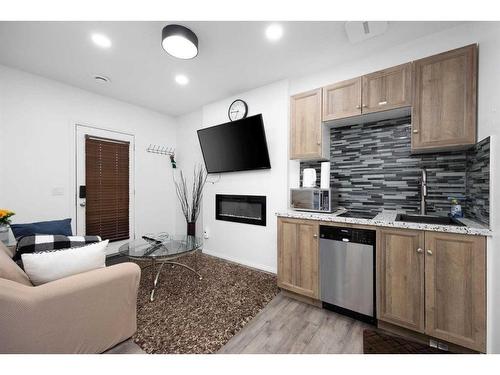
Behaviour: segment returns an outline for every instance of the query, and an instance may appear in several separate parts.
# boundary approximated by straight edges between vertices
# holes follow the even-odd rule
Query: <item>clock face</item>
[[[248,108],[247,103],[240,99],[236,99],[230,106],[228,112],[229,119],[232,121],[238,120],[246,117],[247,116]]]

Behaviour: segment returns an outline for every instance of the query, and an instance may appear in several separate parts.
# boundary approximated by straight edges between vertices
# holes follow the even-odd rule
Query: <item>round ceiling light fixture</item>
[[[188,84],[189,82],[189,78],[185,75],[181,74],[177,74],[175,77],[175,80],[178,84],[183,86]]]
[[[277,24],[271,24],[266,28],[265,33],[267,38],[271,41],[275,41],[280,40],[283,34],[283,28],[281,25]]]
[[[162,31],[162,46],[165,51],[172,56],[182,59],[191,59],[197,56],[198,52],[198,39],[195,33],[182,25],[172,24],[164,27]]]
[[[112,44],[111,40],[105,35],[103,34],[95,33],[91,35],[91,37],[92,41],[98,46],[102,48],[110,48]]]

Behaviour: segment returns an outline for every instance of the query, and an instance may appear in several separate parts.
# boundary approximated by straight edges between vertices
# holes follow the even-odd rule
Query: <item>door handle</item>
[[[422,248],[418,248],[416,251],[418,252],[416,253],[422,253],[423,251],[423,249]]]
[[[433,253],[431,250],[427,250],[427,254],[430,255],[434,254]]]

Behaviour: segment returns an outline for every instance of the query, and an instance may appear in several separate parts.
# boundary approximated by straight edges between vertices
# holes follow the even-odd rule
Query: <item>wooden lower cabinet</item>
[[[318,242],[319,222],[310,221],[278,218],[278,286],[282,288],[313,299],[319,299],[319,247]]]
[[[452,343],[481,352],[486,352],[486,245],[484,237],[409,230],[379,229],[377,239],[377,302],[379,320],[410,329]]]
[[[378,230],[377,243],[377,259],[376,263],[377,283],[378,319],[423,333],[425,328],[424,323],[424,256],[423,252],[424,242],[424,232],[407,230],[385,230]]]
[[[426,333],[431,336],[445,340],[478,351],[485,352],[486,348],[486,248],[485,237],[459,235],[426,231],[425,238],[426,257],[425,262],[426,305]]]

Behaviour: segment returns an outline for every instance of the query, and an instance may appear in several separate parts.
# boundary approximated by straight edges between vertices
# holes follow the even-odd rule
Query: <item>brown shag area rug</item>
[[[450,354],[449,352],[440,350],[432,347],[396,336],[389,335],[374,330],[366,329],[363,332],[363,350],[364,354]]]
[[[172,267],[167,264],[163,267],[153,302],[149,302],[151,283],[151,267],[142,270],[140,289],[139,287],[137,319],[138,329],[133,339],[146,353],[176,353],[180,354],[193,353],[213,353],[217,351],[264,307],[279,292],[275,275],[255,270],[200,253],[197,253],[175,260],[186,264],[197,270],[204,277],[200,281],[197,276],[188,270],[178,266]]]

